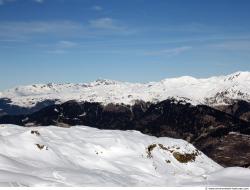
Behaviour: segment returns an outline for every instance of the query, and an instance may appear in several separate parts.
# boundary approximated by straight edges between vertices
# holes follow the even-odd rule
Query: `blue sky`
[[[0,0],[0,90],[24,84],[56,82],[86,82],[101,78],[105,78],[126,81],[135,81],[139,82],[156,81],[164,78],[185,75],[189,75],[197,77],[205,77],[213,75],[228,74],[240,70],[245,71],[250,69],[250,1],[244,0],[123,0]]]

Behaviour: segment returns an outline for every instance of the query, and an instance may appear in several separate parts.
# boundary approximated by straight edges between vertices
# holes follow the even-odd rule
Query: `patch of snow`
[[[25,122],[29,120],[29,118],[27,117],[23,119],[22,122]]]
[[[78,116],[81,117],[86,116],[86,112],[85,112],[81,114]]]
[[[195,160],[184,163],[179,162],[173,155],[173,152],[178,152],[182,154],[189,154],[197,151],[192,145],[183,140],[168,138],[166,137],[160,138],[144,135],[137,131],[101,130],[84,126],[76,126],[69,128],[60,128],[52,126],[46,127],[34,127],[28,128],[12,125],[0,125],[0,186],[203,186],[207,185],[212,186],[249,186],[250,170],[242,168],[223,168],[202,153],[197,154]],[[151,144],[150,155],[148,148]]]

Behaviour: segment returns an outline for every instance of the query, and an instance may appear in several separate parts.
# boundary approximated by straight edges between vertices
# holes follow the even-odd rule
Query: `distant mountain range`
[[[150,102],[154,103],[173,98],[177,100],[183,100],[194,105],[203,104],[212,106],[219,105],[229,104],[234,100],[240,99],[241,100],[250,101],[250,72],[238,72],[225,76],[212,77],[204,79],[199,79],[188,76],[182,76],[184,77],[165,79],[158,82],[151,82],[142,84],[140,83],[135,83],[121,82],[109,80],[97,80],[91,83],[73,84],[69,83],[65,84],[55,84],[51,83],[47,84],[37,84],[26,86],[22,86],[1,92],[0,97],[1,99],[10,100],[9,104],[24,107],[32,107],[46,100],[54,101],[57,103],[62,103],[71,100],[93,102],[98,102],[103,104],[114,103],[130,105],[134,104],[136,101],[141,100],[145,102]]]

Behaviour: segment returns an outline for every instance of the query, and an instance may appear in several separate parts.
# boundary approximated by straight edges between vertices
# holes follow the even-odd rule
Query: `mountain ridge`
[[[137,101],[140,100],[147,102],[159,102],[168,99],[173,98],[177,100],[183,100],[194,105],[201,104],[210,105],[212,106],[229,104],[234,100],[240,99],[246,101],[250,101],[250,72],[240,72],[242,71],[223,76],[217,76],[206,78],[196,78],[189,76],[185,76],[174,78],[170,78],[164,79],[158,82],[138,83],[123,82],[105,79],[101,79],[88,83],[71,83],[57,84],[53,83],[43,84],[36,84],[24,86],[21,86],[0,92],[0,99],[10,99],[10,104],[25,107],[32,107],[38,103],[47,100],[52,100],[59,104],[70,100],[96,102],[106,105],[110,103],[114,103],[132,105]]]

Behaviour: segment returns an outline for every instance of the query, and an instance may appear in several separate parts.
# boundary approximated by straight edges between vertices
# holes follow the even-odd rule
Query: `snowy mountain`
[[[247,101],[250,101],[250,72],[238,72],[225,76],[220,76],[203,79],[199,79],[187,76],[176,78],[165,79],[158,82],[151,82],[142,84],[138,83],[121,82],[109,80],[98,80],[90,83],[74,84],[69,83],[67,84],[38,84],[26,86],[22,86],[7,90],[0,93],[0,99],[10,99],[12,105],[16,105],[24,107],[32,107],[38,103],[47,100],[54,100],[58,103],[62,103],[70,100],[94,102],[98,102],[105,105],[109,103],[116,103],[133,104],[138,100],[153,102],[158,102],[166,99],[173,98],[177,100],[183,100],[195,105],[200,104],[204,104],[212,106],[230,104],[232,100],[239,99]]]
[[[236,167],[228,168],[223,168],[217,164],[184,140],[173,139],[165,137],[160,138],[144,135],[136,131],[101,130],[83,126],[77,126],[69,128],[60,128],[51,126],[45,127],[26,128],[13,125],[0,125],[0,141],[1,145],[0,154],[0,185],[3,186],[206,186],[249,186],[250,170]]]

